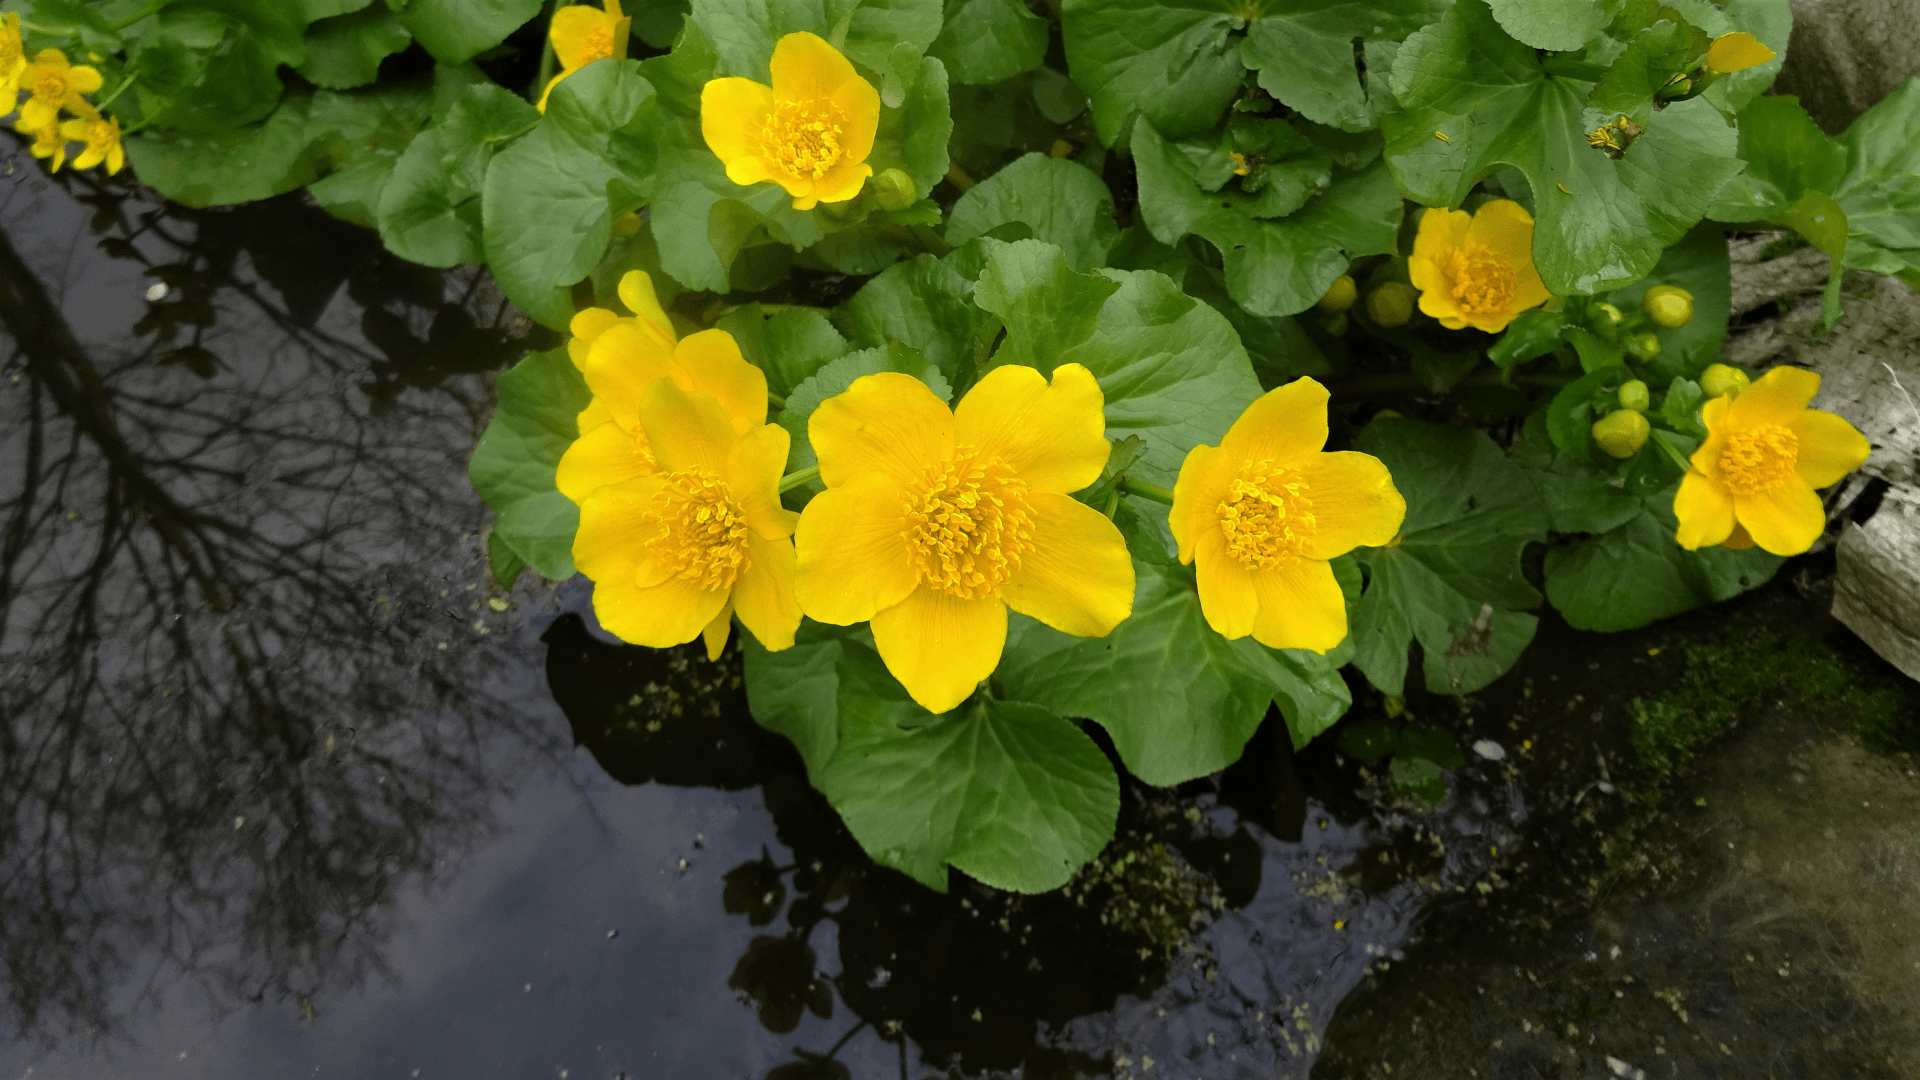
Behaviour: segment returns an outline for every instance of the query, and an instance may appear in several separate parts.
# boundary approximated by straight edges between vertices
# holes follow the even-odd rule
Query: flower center
[[[1745,496],[1764,494],[1781,486],[1794,472],[1797,461],[1798,441],[1793,431],[1778,425],[1765,425],[1731,435],[1720,457],[1720,465],[1726,488],[1732,495]]]
[[[819,179],[841,158],[840,140],[843,118],[836,107],[826,102],[783,101],[777,104],[768,122],[765,142],[775,158],[786,171],[795,176]]]
[[[1031,519],[1025,498],[1026,484],[999,458],[979,456],[971,447],[960,447],[951,460],[930,470],[920,487],[907,496],[907,543],[920,581],[953,596],[969,600],[993,594],[1009,580],[1031,542]]]
[[[609,28],[603,26],[594,28],[588,32],[582,40],[579,58],[580,66],[605,58],[611,58],[614,54],[613,34]]]
[[[707,470],[696,468],[667,474],[665,484],[643,516],[653,554],[667,577],[681,579],[706,590],[729,589],[746,563],[748,527],[740,509],[731,499],[728,484]]]
[[[1249,569],[1264,570],[1291,565],[1301,557],[1315,533],[1316,523],[1307,487],[1294,469],[1276,466],[1271,460],[1244,463],[1231,485],[1226,499],[1217,507],[1229,552]]]
[[[109,149],[114,142],[112,126],[107,121],[92,121],[87,125],[85,141],[91,149],[100,150]]]
[[[37,98],[58,103],[64,102],[69,95],[69,82],[65,74],[56,70],[43,70],[35,80],[32,89],[32,95]]]
[[[1517,280],[1513,269],[1509,263],[1482,248],[1463,248],[1454,252],[1451,265],[1452,295],[1458,306],[1468,314],[1498,314],[1508,310],[1517,292]]]

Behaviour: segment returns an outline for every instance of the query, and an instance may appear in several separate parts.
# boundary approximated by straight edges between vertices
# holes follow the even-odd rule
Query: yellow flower
[[[1429,208],[1422,217],[1408,269],[1414,287],[1420,290],[1419,308],[1451,330],[1472,326],[1492,334],[1504,330],[1516,315],[1546,301],[1550,296],[1533,263],[1531,252],[1533,219],[1517,202],[1493,199],[1473,214]]]
[[[744,360],[734,339],[723,330],[706,330],[678,341],[655,298],[647,274],[633,270],[624,277],[619,288],[624,303],[639,314],[623,318],[605,309],[588,309],[575,316],[572,327],[577,335],[569,350],[594,396],[576,421],[580,435],[560,459],[556,480],[560,492],[581,505],[598,489],[661,471],[640,415],[640,401],[658,379],[667,378],[683,390],[715,398],[737,434],[743,435],[766,421],[767,393],[764,373]],[[584,338],[591,342],[584,350],[573,348]]]
[[[1257,399],[1236,421],[1218,446],[1195,446],[1181,467],[1169,520],[1183,563],[1195,563],[1202,612],[1211,627],[1230,640],[1252,635],[1263,646],[1328,652],[1348,635],[1345,598],[1328,561],[1359,546],[1386,546],[1398,535],[1406,505],[1383,462],[1370,455],[1354,452],[1325,453],[1327,391],[1315,379],[1300,378]]]
[[[603,627],[626,642],[664,648],[704,637],[710,659],[719,657],[734,613],[769,651],[791,647],[801,616],[793,597],[795,514],[782,508],[777,490],[790,447],[786,430],[764,423],[740,433],[718,399],[703,393],[690,393],[663,376],[638,395],[637,416],[658,463],[658,472],[597,489],[582,502],[573,551],[576,567],[595,583],[593,609]]]
[[[1238,176],[1245,176],[1251,174],[1251,166],[1245,156],[1239,152],[1229,150],[1229,155],[1233,165],[1232,174]]]
[[[123,167],[125,158],[118,118],[97,117],[67,120],[59,125],[60,134],[66,140],[85,143],[86,147],[72,163],[75,168],[89,168],[105,162],[110,175],[116,174]]]
[[[1688,550],[1727,543],[1742,526],[1755,544],[1777,555],[1804,553],[1826,528],[1824,505],[1814,489],[1831,485],[1862,464],[1870,453],[1869,441],[1840,416],[1806,407],[1819,388],[1820,376],[1801,369],[1778,366],[1737,394],[1726,394],[1707,402],[1701,411],[1709,436],[1694,454],[1674,500],[1678,543]]]
[[[30,99],[21,106],[16,128],[23,132],[36,132],[55,123],[62,108],[81,116],[94,117],[98,112],[80,95],[99,91],[104,81],[95,68],[71,65],[66,55],[57,49],[44,49],[19,74],[19,88],[32,93]]]
[[[856,197],[873,168],[865,162],[874,142],[880,105],[878,93],[833,46],[811,33],[794,33],[779,39],[771,60],[772,87],[736,76],[706,82],[701,103],[702,134],[712,151],[724,163],[729,179],[742,186],[772,180],[792,195],[795,210],[811,210],[818,202],[842,202]]]
[[[25,49],[20,30],[20,16],[16,11],[0,15],[0,102],[9,112],[15,104],[21,76],[28,66],[25,56]]]
[[[563,79],[594,61],[607,58],[626,59],[631,19],[623,15],[620,0],[604,0],[604,11],[583,5],[563,6],[552,15],[548,36],[562,70],[548,82],[536,106],[543,114],[552,90]]]
[[[66,151],[67,139],[63,136],[59,125],[49,125],[36,131],[34,140],[29,146],[30,153],[37,158],[50,159],[49,172],[57,172],[66,159]]]
[[[1005,643],[1008,607],[1076,637],[1103,637],[1131,613],[1135,584],[1132,562],[1118,529],[1103,515],[1068,495],[1098,480],[1109,456],[1102,390],[1085,366],[1063,363],[1049,381],[1029,366],[1002,366],[985,375],[951,411],[919,380],[897,372],[865,376],[813,413],[808,428],[826,489],[807,505],[796,536],[799,603],[808,616],[839,626],[869,620],[879,655],[915,700],[935,714],[955,708],[996,668]]]
[[[1734,32],[1721,35],[1712,42],[1705,58],[1705,67],[1710,71],[1722,74],[1734,72],[1766,63],[1778,55],[1751,35],[1743,32]]]

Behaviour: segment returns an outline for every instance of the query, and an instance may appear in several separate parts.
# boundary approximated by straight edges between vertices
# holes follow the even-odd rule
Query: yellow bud
[[[1650,405],[1650,395],[1648,385],[1640,380],[1631,380],[1622,385],[1617,393],[1619,404],[1626,409],[1637,411],[1645,411]]]
[[[1056,159],[1070,157],[1074,151],[1073,145],[1069,141],[1056,139],[1049,148],[1049,156]]]
[[[1676,329],[1688,325],[1693,317],[1693,296],[1686,290],[1672,285],[1660,285],[1649,289],[1643,299],[1643,307],[1648,316],[1656,323],[1663,327]]]
[[[614,234],[625,237],[630,237],[636,234],[642,226],[643,222],[637,213],[630,212],[614,220],[611,227]]]
[[[1738,368],[1723,364],[1716,363],[1708,367],[1701,375],[1700,386],[1706,397],[1715,398],[1731,393],[1738,393],[1749,385],[1750,379],[1746,372]]]
[[[1631,409],[1622,409],[1605,416],[1591,427],[1593,438],[1603,451],[1616,458],[1628,458],[1638,452],[1648,439],[1651,428],[1645,416]]]
[[[1344,312],[1353,306],[1358,296],[1356,283],[1350,275],[1342,274],[1333,283],[1317,304],[1321,310],[1334,313]]]
[[[1651,360],[1658,356],[1661,351],[1661,343],[1656,335],[1649,332],[1631,336],[1626,343],[1627,351],[1636,358],[1644,361]]]
[[[888,168],[873,178],[872,183],[877,199],[883,208],[892,211],[903,210],[913,205],[918,199],[917,187],[912,177],[901,168]]]
[[[1617,326],[1623,321],[1624,315],[1615,305],[1605,302],[1601,302],[1594,305],[1608,324]]]
[[[1722,74],[1739,71],[1765,63],[1773,59],[1777,54],[1750,34],[1742,32],[1736,32],[1721,35],[1712,42],[1705,59],[1705,66],[1711,71]]]
[[[1415,295],[1413,289],[1407,284],[1395,281],[1389,281],[1374,289],[1368,296],[1366,305],[1368,315],[1376,325],[1388,328],[1402,326],[1410,320],[1414,307]]]

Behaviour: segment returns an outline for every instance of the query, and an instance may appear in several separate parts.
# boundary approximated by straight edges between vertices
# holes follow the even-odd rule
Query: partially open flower
[[[549,38],[562,70],[547,83],[537,104],[538,110],[544,114],[550,94],[557,84],[588,64],[601,59],[625,59],[627,52],[631,19],[623,15],[620,0],[604,0],[604,9],[598,10],[586,5],[568,5],[555,10],[550,23]]]
[[[1510,200],[1492,200],[1473,213],[1430,208],[1423,215],[1408,268],[1414,288],[1420,289],[1419,308],[1451,330],[1471,326],[1493,334],[1505,329],[1515,316],[1551,298],[1533,263],[1531,249],[1534,221],[1524,208]]]
[[[58,126],[62,139],[86,144],[86,148],[72,161],[75,168],[89,168],[105,162],[109,175],[116,174],[124,166],[125,157],[118,118],[94,116],[66,120]]]
[[[742,186],[772,180],[792,195],[795,210],[812,210],[819,202],[841,202],[856,198],[873,169],[866,162],[877,131],[880,103],[878,93],[831,44],[811,33],[794,33],[779,39],[771,58],[771,87],[740,76],[711,80],[702,89],[701,130],[710,149],[725,164],[728,178]]]

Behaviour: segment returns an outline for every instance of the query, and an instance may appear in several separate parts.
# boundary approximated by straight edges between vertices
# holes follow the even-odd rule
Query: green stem
[[[134,23],[159,12],[170,0],[155,0],[144,8],[132,15],[110,26],[109,29],[116,32]]]
[[[106,98],[96,103],[96,108],[103,110],[134,84],[140,74],[136,70]]]
[[[68,37],[76,35],[78,31],[72,28],[56,28],[43,26],[24,20],[19,24],[23,30],[55,36]]]
[[[820,468],[816,465],[784,476],[779,483],[778,492],[783,494],[796,488],[818,479],[820,474]]]
[[[784,409],[786,398],[770,391],[767,394],[769,405],[773,410],[779,410]]]
[[[534,84],[529,90],[529,98],[534,101],[539,101],[557,66],[557,55],[551,45],[551,23],[554,15],[565,0],[548,0],[546,23],[549,31],[543,35],[540,67]]]
[[[1116,485],[1118,489],[1128,494],[1140,497],[1169,506],[1174,505],[1174,492],[1167,488],[1122,475],[1118,480]]]
[[[1657,432],[1650,433],[1650,437],[1673,463],[1678,466],[1683,474],[1691,470],[1691,462]]]

